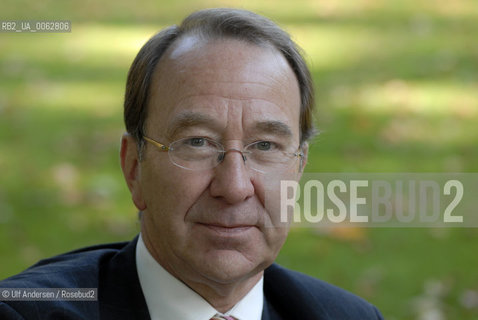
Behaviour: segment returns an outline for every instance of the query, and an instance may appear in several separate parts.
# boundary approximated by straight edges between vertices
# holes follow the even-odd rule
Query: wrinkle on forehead
[[[228,84],[235,86],[242,84],[251,88],[242,89],[241,94],[252,90],[256,86],[283,88],[290,78],[297,79],[285,57],[274,47],[267,45],[262,46],[250,43],[243,40],[228,38],[206,40],[202,37],[197,35],[186,35],[177,40],[167,51],[156,67],[153,77],[152,89],[157,89],[159,85],[169,91],[177,91],[182,85],[194,86],[197,91],[207,91],[200,94],[207,93],[209,86]],[[285,95],[283,91],[279,90],[276,95]],[[299,92],[299,84],[295,81],[297,92]],[[222,70],[219,74],[216,70]],[[154,95],[156,90],[152,90]]]

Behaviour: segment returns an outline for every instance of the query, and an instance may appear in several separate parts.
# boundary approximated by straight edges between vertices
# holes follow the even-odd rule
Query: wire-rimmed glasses
[[[296,152],[289,152],[282,150],[276,143],[269,141],[258,141],[248,144],[241,150],[233,148],[226,150],[222,144],[214,140],[203,137],[190,137],[177,140],[167,146],[151,138],[144,136],[144,140],[156,146],[160,151],[167,152],[172,163],[177,166],[189,170],[198,171],[210,169],[214,168],[222,162],[228,152],[240,152],[242,157],[247,167],[262,173],[275,172],[289,168],[295,160],[303,158],[303,154],[299,146]]]

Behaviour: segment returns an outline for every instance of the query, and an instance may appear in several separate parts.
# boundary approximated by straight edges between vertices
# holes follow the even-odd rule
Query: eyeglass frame
[[[247,159],[244,154],[244,150],[241,150],[234,148],[225,149],[223,144],[215,140],[209,139],[218,145],[222,148],[223,158],[214,166],[209,169],[214,168],[224,161],[225,156],[227,152],[234,151],[239,152],[242,156],[244,163]],[[155,140],[147,136],[143,135],[142,137],[145,141],[150,143],[157,147],[161,152],[168,152],[172,150],[170,147]],[[295,153],[289,153],[292,155],[300,159],[300,171],[302,168],[302,163],[304,158],[304,154],[301,150],[301,146],[300,145]],[[180,168],[187,170],[196,171],[201,171],[184,167],[176,163],[169,157],[171,162],[174,165]],[[184,138],[173,141],[170,145],[174,144],[175,142],[183,140]],[[250,168],[259,172],[264,172],[258,169]],[[245,147],[253,144],[253,143],[250,144]]]

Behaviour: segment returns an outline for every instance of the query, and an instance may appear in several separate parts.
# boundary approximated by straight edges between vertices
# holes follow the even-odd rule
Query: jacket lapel
[[[140,319],[150,319],[149,313],[137,274],[135,253],[138,237],[136,237],[114,256],[100,265],[100,279],[98,291],[99,299],[99,311],[101,319],[114,319],[119,320]]]

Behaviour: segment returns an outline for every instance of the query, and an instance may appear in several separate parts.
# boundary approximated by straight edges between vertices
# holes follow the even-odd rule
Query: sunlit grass
[[[132,59],[136,54],[144,43],[154,34],[164,27],[163,25],[148,25],[134,26],[128,25],[124,26],[118,25],[106,25],[90,23],[86,24],[80,24],[75,26],[74,35],[65,44],[66,50],[70,51],[74,55],[89,57],[94,57],[104,62],[107,57],[113,58],[108,64],[120,63],[122,64]]]
[[[59,59],[65,63],[79,63],[86,62],[90,64],[102,63],[111,66],[123,66],[131,62],[141,46],[155,33],[161,29],[162,25],[152,26],[132,26],[89,24],[76,24],[70,33],[54,34],[2,34],[2,53],[1,51],[3,73],[15,75],[25,70],[21,68],[29,69],[32,65],[51,62]],[[32,52],[37,53],[32,56]]]
[[[317,88],[317,125],[323,132],[311,145],[307,171],[315,172],[478,172],[478,72],[477,57],[478,13],[474,1],[386,1],[370,0],[348,1],[201,1],[149,2],[134,6],[109,0],[98,3],[13,1],[7,0],[1,14],[24,18],[60,18],[73,20],[72,32],[67,34],[0,34],[0,258],[0,278],[13,274],[42,258],[90,244],[131,239],[138,231],[136,212],[120,171],[118,155],[120,137],[123,131],[122,110],[125,80],[129,66],[142,44],[163,26],[179,22],[187,11],[210,6],[237,6],[256,10],[275,19],[288,30],[306,52]],[[440,301],[448,319],[476,319],[478,309],[467,309],[461,301],[465,291],[478,291],[476,243],[477,234],[475,229],[438,230],[372,229],[356,233],[323,233],[319,230],[295,229],[279,258],[279,262],[344,287],[367,298],[382,309],[387,319],[418,319],[415,297],[424,297],[428,283],[438,282],[447,288]],[[17,8],[30,6],[36,17]]]
[[[405,81],[397,79],[393,79],[388,81],[351,88],[338,88],[337,91],[332,93],[334,105],[338,106],[357,105],[361,106],[365,111],[383,113],[406,113],[408,112],[419,115],[444,116],[454,115],[460,118],[469,119],[478,116],[478,86],[475,84],[463,84],[447,81],[434,81],[433,79],[426,81]]]
[[[42,80],[29,83],[24,89],[25,94],[18,102],[20,105],[51,110],[71,111],[77,109],[88,112],[99,117],[115,115],[121,113],[122,106],[123,102],[121,93],[124,88],[124,82],[86,81],[56,82],[41,81]]]

